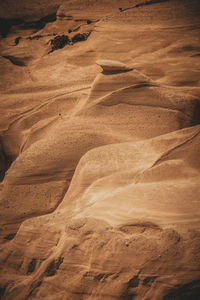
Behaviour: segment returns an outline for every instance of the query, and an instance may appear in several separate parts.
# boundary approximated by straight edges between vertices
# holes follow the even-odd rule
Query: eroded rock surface
[[[5,0],[0,3],[1,32],[0,47],[0,88],[1,92],[0,107],[1,111],[0,128],[0,219],[1,229],[0,262],[1,266],[0,281],[0,300],[67,299],[109,299],[141,300],[198,299],[200,292],[200,231],[200,196],[200,86],[199,57],[200,47],[199,22],[200,6],[197,0],[152,1],[130,0],[48,1],[16,2]]]

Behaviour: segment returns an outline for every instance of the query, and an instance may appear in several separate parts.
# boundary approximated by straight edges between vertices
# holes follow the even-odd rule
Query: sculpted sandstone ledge
[[[98,60],[97,59],[96,64],[102,67],[103,71],[128,71],[132,69],[121,62],[112,60]]]
[[[0,2],[1,33],[0,44],[0,107],[1,111],[0,126],[0,267],[0,299],[11,300],[95,300],[99,299],[112,300],[198,300],[200,293],[200,204],[200,101],[199,22],[200,6],[198,0],[134,1],[125,0],[53,1],[34,0],[30,3],[23,1],[4,0]]]

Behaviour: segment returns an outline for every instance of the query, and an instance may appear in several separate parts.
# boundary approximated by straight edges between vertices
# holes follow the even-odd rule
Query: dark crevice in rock
[[[51,22],[55,22],[56,20],[56,12],[53,13],[48,15],[40,19],[40,22],[50,23]]]
[[[164,2],[167,2],[171,0],[149,0],[151,1],[147,1],[140,3],[139,3],[131,7],[126,8],[122,9],[124,8],[119,8],[120,12],[121,12],[132,9],[137,8],[148,5],[156,4]]]
[[[29,274],[34,272],[36,265],[37,261],[34,257],[30,262],[28,266],[27,273],[25,274]]]
[[[68,36],[67,35],[64,35],[60,36],[56,36],[54,39],[50,40],[50,44],[52,49],[51,50],[49,53],[50,53],[56,50],[64,48],[67,44],[70,44],[70,40]]]
[[[41,36],[43,35],[34,35],[36,36],[28,37],[26,38],[29,40],[37,40],[43,37]]]
[[[61,13],[56,16],[60,19],[69,20],[73,20],[73,16],[71,15],[66,15],[62,13]]]
[[[138,7],[148,5],[156,4],[164,2],[167,2],[171,0],[149,0],[151,1],[147,1],[137,4],[136,7]]]
[[[136,275],[134,276],[130,279],[126,285],[126,287],[123,293],[120,298],[120,299],[127,300],[133,300],[137,294],[131,289],[136,288],[139,286],[140,280],[138,275]]]
[[[13,239],[15,237],[16,233],[12,233],[7,235],[4,237],[4,240],[8,240],[9,241]]]
[[[40,286],[41,286],[42,282],[42,280],[37,281],[36,283],[34,282],[31,284],[30,291],[29,293],[24,300],[28,300],[30,296],[32,296],[37,288]]]
[[[195,54],[191,55],[191,57],[199,57],[200,55],[200,53]]]
[[[97,281],[104,281],[102,282],[106,281],[107,278],[115,274],[113,273],[106,273],[108,274],[104,273],[101,273],[99,274],[95,276],[94,275],[94,280]]]
[[[127,295],[122,295],[122,298],[119,299],[126,300],[134,300],[134,299],[136,295],[135,293],[131,293]]]
[[[27,22],[23,22],[20,26],[20,28],[25,29],[36,29],[36,31],[44,28],[46,24],[46,23],[50,23],[56,21],[56,11],[55,13],[48,15],[44,17],[37,21]]]
[[[79,26],[75,28],[74,27],[73,32],[77,32],[81,27],[82,26]]]
[[[128,281],[127,287],[129,288],[133,288],[138,286],[139,284],[139,278],[137,275],[133,277]]]
[[[6,154],[3,144],[0,138],[0,182],[4,179],[6,171],[8,170],[11,165],[12,161],[13,161],[12,157]]]
[[[128,69],[130,70],[104,70],[103,69],[102,74],[107,75],[112,75],[122,73],[126,73],[132,71],[132,69]]]
[[[18,45],[21,38],[22,37],[17,37],[15,40],[15,45]]]
[[[0,299],[4,300],[3,299],[6,289],[6,287],[0,287]]]
[[[3,56],[4,58],[9,60],[12,64],[23,67],[25,66],[25,63],[18,58],[13,56]]]
[[[27,22],[22,22],[24,23],[20,24],[20,28],[23,29],[36,29],[36,31],[40,30],[45,27],[46,24],[48,23],[55,22],[56,20],[56,13],[49,15],[37,21]]]
[[[40,40],[38,39],[43,38],[51,36],[55,36],[57,34],[52,33],[54,34],[42,35],[36,35],[28,37],[25,39],[32,40]]]
[[[157,277],[158,276],[149,276],[145,278],[142,283],[145,287],[146,286],[150,287]]]
[[[94,277],[94,280],[97,281],[101,281],[101,279],[103,279],[105,275],[104,272],[103,274],[99,274]]]
[[[72,37],[72,43],[75,43],[87,40],[88,36],[89,38],[90,33],[80,33],[76,34],[76,35]]]
[[[191,125],[194,125],[192,126],[200,124],[200,101],[198,100],[196,101],[195,102],[193,110],[192,123]]]
[[[61,257],[57,258],[58,259],[52,261],[48,266],[46,269],[45,274],[45,276],[54,276],[62,263],[63,263],[64,258],[62,257]]]
[[[200,280],[196,280],[189,283],[177,286],[172,289],[171,290],[168,294],[164,296],[163,300],[169,300],[173,299],[180,300],[195,300],[200,299]]]
[[[12,26],[18,26],[22,29],[36,29],[36,31],[41,29],[48,23],[56,21],[56,12],[53,13],[42,18],[40,20],[28,22],[21,19],[6,19],[0,18],[0,33],[3,38],[7,37],[8,34]]]
[[[0,33],[3,39],[4,38],[5,38],[9,32],[12,26],[14,26],[22,24],[24,21],[20,19],[6,19],[0,18]]]
[[[65,35],[60,36],[56,36],[54,39],[50,40],[50,44],[52,49],[48,52],[48,54],[54,52],[56,50],[64,48],[67,45],[72,45],[78,42],[85,41],[87,40],[91,32],[87,33],[79,33],[75,34],[71,39],[69,36]],[[71,33],[70,29],[68,32],[70,31]]]

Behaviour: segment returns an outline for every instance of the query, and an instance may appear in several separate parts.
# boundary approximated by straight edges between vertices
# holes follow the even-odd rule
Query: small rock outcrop
[[[104,70],[102,71],[109,71],[113,72],[114,70],[114,72],[127,71],[132,70],[132,68],[131,68],[125,64],[119,61],[113,60],[97,60],[96,63],[97,65],[102,66],[100,67]]]

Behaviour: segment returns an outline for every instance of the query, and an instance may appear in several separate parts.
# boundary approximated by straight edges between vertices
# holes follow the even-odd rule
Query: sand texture
[[[50,0],[17,1],[11,0],[1,0],[0,5],[0,224],[0,299],[13,300],[200,300],[200,295],[200,2],[196,0]]]

